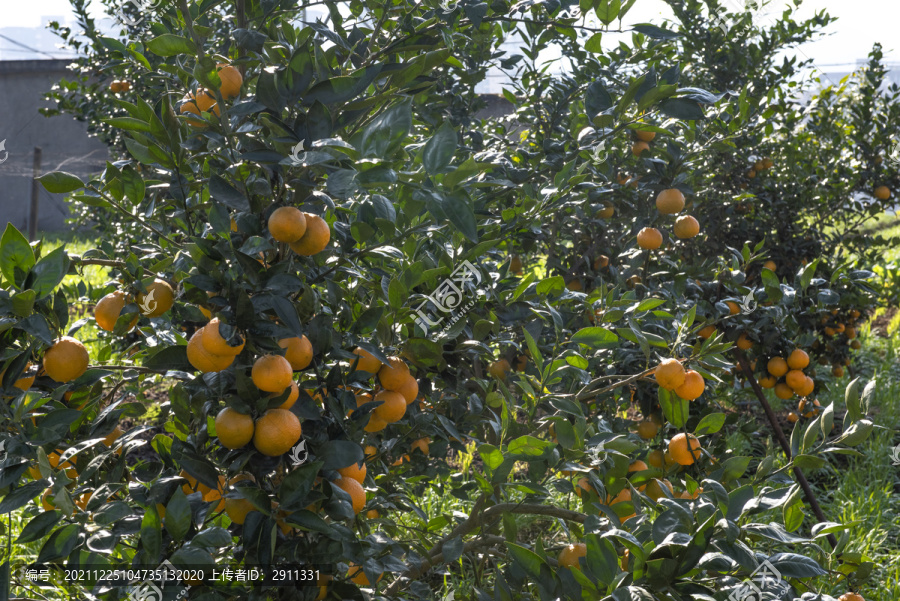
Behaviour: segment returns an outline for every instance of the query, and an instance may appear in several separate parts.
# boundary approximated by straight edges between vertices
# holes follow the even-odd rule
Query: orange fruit
[[[296,402],[299,397],[299,388],[296,382],[292,381],[290,387],[290,391],[285,401],[278,408],[290,410]],[[271,396],[273,397],[281,395],[278,393],[273,393]]]
[[[656,132],[649,131],[635,130],[635,135],[638,140],[645,142],[650,142],[656,137]]]
[[[726,305],[728,306],[730,315],[738,315],[741,311],[740,306],[736,302],[732,301],[726,301]]]
[[[682,385],[678,386],[675,390],[675,394],[681,398],[687,400],[693,400],[701,396],[705,388],[705,383],[702,375],[694,370],[687,370],[685,373],[685,379]]]
[[[85,373],[89,364],[89,355],[87,350],[81,342],[69,336],[63,336],[55,341],[51,347],[45,352],[43,360],[43,369],[50,378],[57,382],[63,383],[71,381],[79,377]]]
[[[649,440],[655,437],[660,429],[659,425],[649,420],[642,420],[637,427],[637,432],[640,437],[645,440]]]
[[[396,392],[400,393],[404,398],[407,404],[410,404],[415,401],[418,395],[419,388],[417,380],[410,374],[403,386],[400,387]]]
[[[575,493],[579,498],[583,497],[585,492],[589,492],[594,490],[588,478],[582,476],[577,482],[574,488]]]
[[[294,371],[302,370],[309,366],[313,357],[313,351],[311,343],[305,335],[304,336],[287,338],[279,340],[279,346],[286,350],[285,357]]]
[[[775,387],[777,380],[774,376],[768,375],[760,378],[758,382],[762,388],[766,389],[770,389]]]
[[[354,513],[358,514],[364,508],[366,501],[366,493],[360,482],[354,479],[341,476],[333,481],[334,485],[348,493],[351,498],[352,505]]]
[[[378,452],[377,448],[373,445],[365,445],[364,450],[365,458],[368,460],[374,458]]]
[[[650,468],[648,466],[643,460],[635,460],[629,464],[628,472],[637,472],[644,471]]]
[[[94,316],[97,326],[107,331],[113,331],[123,308],[128,302],[128,295],[122,291],[116,290],[106,295],[97,302],[94,309]],[[139,317],[135,315],[133,320],[129,327],[129,330],[135,326]]]
[[[670,188],[661,191],[656,198],[656,207],[659,212],[663,214],[675,214],[679,212],[684,208],[685,202],[685,198],[682,192],[675,188]]]
[[[648,143],[644,141],[638,141],[633,144],[632,148],[632,152],[633,156],[638,157],[642,154],[641,153],[650,149],[650,147]]]
[[[794,349],[787,358],[787,364],[790,369],[797,370],[801,370],[805,368],[809,365],[810,361],[809,355],[804,351],[800,349]]]
[[[327,223],[322,217],[310,213],[306,213],[306,230],[300,238],[294,242],[290,243],[290,248],[296,253],[302,256],[311,256],[317,254],[326,248],[330,240],[331,235],[329,227]]]
[[[217,73],[221,81],[219,89],[220,93],[225,100],[231,100],[239,95],[243,81],[243,77],[238,69],[230,65],[222,63],[217,64]]]
[[[205,350],[212,355],[217,355],[225,357],[239,355],[245,346],[245,341],[243,337],[240,337],[241,343],[237,346],[233,346],[224,338],[220,335],[219,328],[220,322],[219,318],[213,318],[207,325],[202,328],[203,333],[200,341]]]
[[[639,247],[646,250],[652,250],[657,249],[662,245],[663,239],[661,232],[658,229],[650,227],[643,227],[637,235],[637,242]]]
[[[654,376],[658,385],[668,390],[674,390],[685,383],[685,370],[682,364],[676,358],[669,358],[663,360],[654,371]]]
[[[656,449],[647,454],[647,461],[650,466],[660,469],[663,469],[665,466],[664,457],[664,453],[660,450]]]
[[[609,264],[609,257],[605,255],[599,255],[595,260],[593,264],[593,269],[596,271],[606,268]]]
[[[747,333],[742,333],[739,337],[736,342],[737,347],[743,350],[749,350],[753,345],[753,341],[745,334]]]
[[[202,343],[203,334],[206,326],[196,331],[191,337],[188,342],[187,349],[187,357],[192,366],[199,371],[205,373],[222,371],[230,366],[233,362],[235,357],[231,355],[227,356],[215,355],[206,350]]]
[[[290,364],[286,358],[279,355],[266,355],[257,359],[254,363],[251,372],[251,378],[255,386],[259,389],[266,392],[275,392],[280,393],[290,386],[293,378],[293,372]]]
[[[296,415],[285,409],[276,408],[268,410],[263,416],[256,420],[253,438],[253,444],[258,451],[267,456],[278,456],[282,455],[292,448],[301,439],[302,429],[299,419]]]
[[[785,359],[778,357],[772,357],[767,363],[767,371],[773,376],[777,378],[785,375],[788,371],[789,367]]]
[[[767,260],[763,265],[763,268],[775,272],[777,268],[777,266],[775,262],[771,260]]]
[[[271,235],[277,242],[292,243],[298,241],[304,234],[307,228],[306,217],[304,213],[295,207],[286,206],[279,208],[272,212],[268,220],[268,228]]]
[[[694,436],[689,434],[679,433],[672,438],[668,446],[668,450],[675,462],[681,465],[690,465],[700,458],[701,454],[699,450],[701,446],[699,440]]]
[[[785,375],[785,383],[789,386],[796,392],[800,388],[804,386],[805,374],[800,370],[796,369],[792,369]]]
[[[606,219],[610,219],[615,213],[615,209],[613,205],[607,201],[603,201],[603,208],[599,209],[595,214],[595,218]]]
[[[242,498],[226,498],[224,504],[224,511],[231,521],[240,525],[244,524],[246,517],[250,512],[255,510],[254,506],[246,499]]]
[[[558,558],[559,567],[582,570],[579,559],[585,557],[586,557],[587,551],[585,543],[577,543],[568,545],[560,551]]]
[[[674,225],[673,231],[676,237],[680,239],[687,239],[692,238],[698,235],[700,231],[699,222],[693,216],[687,215],[682,215],[677,218]]]
[[[369,420],[367,424],[364,428],[365,431],[371,433],[379,432],[388,426],[387,422],[374,414],[374,412],[369,415]]]
[[[359,357],[354,368],[354,371],[364,371],[373,374],[377,374],[382,365],[382,362],[369,352],[359,346],[351,352]]]
[[[703,339],[707,339],[715,335],[716,331],[715,326],[711,325],[707,325],[700,329],[697,333],[699,337]]]
[[[887,186],[881,185],[876,188],[874,192],[875,197],[880,200],[887,200],[891,195],[891,190]]]
[[[646,485],[645,494],[655,501],[665,496],[663,489],[663,485],[669,489],[670,494],[674,494],[674,489],[672,484],[666,479],[659,480],[657,479],[653,479]]]
[[[841,596],[838,601],[866,601],[860,594],[849,592],[842,595]]]
[[[510,272],[517,274],[521,274],[523,271],[523,264],[521,259],[519,255],[513,255],[510,259],[510,264],[509,268]]]
[[[857,332],[855,328],[851,327],[847,327],[844,332],[848,339],[855,339],[857,336]]]
[[[27,375],[29,371],[32,367],[32,363],[28,363],[23,371],[24,375],[16,380],[13,384],[14,387],[24,391],[29,390],[35,381],[37,374],[36,370],[32,375]],[[4,370],[0,371],[0,380],[1,382],[6,372],[5,368]],[[65,394],[69,395],[66,400],[71,396],[71,391]]]
[[[373,416],[389,424],[394,423],[402,419],[406,412],[407,404],[405,398],[398,392],[390,390],[384,390],[375,395],[374,400],[384,402],[373,411]]]
[[[794,412],[790,412],[787,417],[788,421],[791,423],[795,423],[799,420],[799,416],[798,414]]]
[[[147,286],[147,294],[139,293],[137,297],[137,303],[142,314],[147,317],[157,317],[168,311],[174,305],[174,289],[165,281],[157,278]]]
[[[371,509],[366,512],[366,517],[369,519],[376,519],[380,517],[380,515],[379,511],[375,509]]]
[[[252,417],[249,415],[242,414],[229,407],[224,407],[217,415],[215,419],[215,425],[216,431],[220,444],[229,449],[235,449],[243,447],[253,438],[254,430],[254,423]]]
[[[189,113],[200,117],[201,113],[205,112],[219,116],[220,114],[220,109],[214,96],[207,89],[200,89],[196,94],[192,93],[185,95],[182,100],[183,103],[179,110],[182,115]],[[207,123],[201,119],[188,118],[188,123],[193,127],[201,129],[208,127]]]
[[[757,173],[754,169],[750,169],[747,173],[747,177],[751,179],[755,178],[757,174]]]
[[[362,484],[365,479],[367,471],[366,465],[364,462],[360,464],[353,464],[349,466],[341,468],[337,470],[340,475],[345,478],[350,478]]]
[[[398,357],[390,357],[388,363],[382,365],[378,372],[379,381],[384,388],[392,391],[396,391],[403,387],[407,382],[407,380],[410,376],[410,370],[406,363]]]
[[[763,166],[764,169],[768,169],[774,166],[774,162],[769,158],[766,158],[762,160]]]
[[[832,373],[835,377],[839,378],[844,376],[844,370],[842,366],[837,365],[833,367]]]
[[[363,570],[362,566],[352,562],[350,563],[347,575],[350,580],[359,586],[364,587],[369,587],[371,584]],[[380,573],[377,578],[376,583],[382,579],[384,573]]]
[[[632,497],[630,489],[626,487],[613,497],[607,497],[607,505],[612,506],[618,504],[618,503],[631,502]]]
[[[569,281],[566,285],[567,289],[574,291],[583,291],[583,286],[580,279],[576,278]]]
[[[116,440],[124,434],[124,430],[118,425],[116,425],[113,431],[103,439],[103,444],[108,447],[112,447]]]
[[[488,373],[493,377],[505,381],[507,373],[511,370],[511,367],[508,360],[503,358],[491,363],[488,368]]]
[[[73,459],[68,459],[60,465],[60,460],[61,456],[59,452],[50,452],[47,457],[50,464],[53,469],[65,470],[66,476],[73,480],[77,478],[78,474]],[[39,475],[35,480],[40,478]]]
[[[431,440],[430,437],[425,437],[414,440],[411,444],[411,452],[418,450],[424,455],[428,456],[430,449],[430,444]]]
[[[785,383],[780,382],[775,385],[774,390],[776,396],[781,399],[786,400],[790,399],[794,396],[794,392],[792,388]]]

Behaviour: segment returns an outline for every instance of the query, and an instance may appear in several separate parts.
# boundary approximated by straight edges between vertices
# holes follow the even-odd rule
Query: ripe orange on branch
[[[128,296],[124,291],[117,290],[108,294],[99,300],[95,306],[94,311],[94,318],[99,328],[112,332],[123,308],[128,302]],[[136,314],[128,329],[134,328],[139,318]]]
[[[685,205],[685,198],[682,192],[676,188],[670,188],[661,191],[656,198],[656,207],[659,212],[663,214],[675,214],[681,211]]]
[[[687,400],[695,400],[701,396],[705,388],[705,382],[701,374],[693,370],[685,370],[685,379],[683,383],[675,389],[675,394],[681,398]]]
[[[646,250],[653,250],[657,249],[662,245],[663,239],[661,232],[658,229],[650,227],[643,227],[637,235],[637,242],[639,247]]]
[[[226,339],[222,337],[219,331],[220,320],[214,317],[207,325],[202,328],[203,333],[201,341],[204,348],[210,353],[214,355],[226,356],[236,356],[241,353],[245,345],[245,340],[240,336],[241,343],[236,346],[232,346]]]
[[[286,349],[285,356],[294,371],[302,370],[309,366],[313,357],[313,349],[308,337],[304,336],[287,338],[279,340],[279,347]]]
[[[221,81],[219,89],[222,96],[225,100],[230,100],[238,96],[242,87],[243,77],[238,69],[233,66],[221,63],[217,64],[217,73]]]
[[[586,557],[587,551],[585,543],[575,543],[567,546],[561,550],[558,559],[559,566],[571,569],[577,569],[581,571],[580,558]]]
[[[263,416],[256,420],[255,429],[252,440],[256,449],[263,454],[269,456],[280,456],[287,452],[301,439],[302,429],[299,419],[296,415],[285,409],[276,408],[268,410]]]
[[[373,374],[377,374],[382,365],[381,361],[368,351],[360,347],[356,347],[352,352],[360,358],[356,362],[355,371],[364,371]]]
[[[290,243],[290,248],[296,253],[302,256],[311,256],[317,254],[326,248],[330,240],[331,235],[329,227],[326,221],[318,215],[306,213],[306,229],[302,236],[294,242]]]
[[[147,294],[139,293],[137,297],[137,303],[143,315],[147,317],[159,317],[173,307],[175,294],[173,288],[165,281],[157,278],[147,286]]]
[[[268,220],[268,228],[270,233],[275,240],[279,242],[292,243],[297,241],[305,234],[307,227],[307,222],[305,214],[295,207],[286,206],[279,208],[272,212]]]
[[[236,449],[244,446],[252,440],[254,432],[254,423],[251,416],[240,413],[229,407],[225,407],[216,416],[215,421],[216,433],[222,446],[231,449]]]
[[[354,513],[357,514],[361,512],[365,505],[366,501],[366,493],[360,482],[354,479],[341,476],[333,481],[334,485],[343,490],[350,496]]]
[[[699,440],[694,436],[689,434],[679,433],[672,438],[668,446],[668,450],[675,462],[681,465],[690,465],[700,458],[701,454],[699,450],[701,447]]]
[[[87,350],[81,342],[74,338],[65,336],[58,339],[45,353],[43,360],[43,368],[47,375],[56,382],[64,383],[74,380],[85,373],[89,364],[89,355]]]
[[[654,376],[658,385],[670,391],[675,389],[684,384],[686,377],[686,372],[681,362],[674,358],[669,358],[663,360],[654,371]]]
[[[234,361],[234,355],[221,356],[210,353],[203,344],[204,329],[209,326],[205,326],[196,331],[191,337],[188,342],[187,349],[187,356],[188,360],[194,368],[203,373],[217,372],[228,368]]]
[[[384,388],[392,391],[396,391],[403,387],[410,375],[410,370],[406,363],[398,357],[391,357],[388,363],[382,365],[378,372],[379,381]]]
[[[682,215],[677,218],[673,230],[676,237],[680,239],[689,239],[698,235],[700,231],[700,225],[695,217],[688,215]]]
[[[375,395],[374,400],[383,402],[373,412],[374,417],[383,421],[389,424],[394,423],[402,419],[406,412],[407,404],[405,398],[398,392],[390,390],[384,390]]]
[[[182,104],[179,110],[182,115],[187,114],[193,114],[200,118],[202,113],[209,113],[219,117],[220,111],[216,98],[207,89],[200,89],[196,94],[192,93],[184,96],[182,100]],[[193,127],[200,129],[208,128],[208,124],[201,118],[199,119],[189,118],[188,123]]]
[[[270,392],[282,392],[292,384],[293,372],[291,365],[286,358],[279,355],[266,355],[257,359],[253,365],[251,372],[251,378],[255,386],[263,391]]]

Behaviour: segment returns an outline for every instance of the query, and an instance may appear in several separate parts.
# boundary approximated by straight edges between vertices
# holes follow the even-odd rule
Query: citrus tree
[[[699,4],[679,8],[682,28],[635,24],[630,42],[611,49],[602,38],[630,3],[528,4],[326,3],[328,19],[305,23],[305,7],[285,1],[168,2],[117,38],[100,35],[75,1],[87,33],[83,75],[55,92],[60,109],[82,115],[111,143],[113,156],[102,173],[87,181],[59,171],[40,180],[98,219],[99,248],[79,256],[29,243],[10,225],[2,237],[5,444],[0,509],[29,516],[17,544],[39,543],[37,563],[63,563],[71,569],[172,566],[187,570],[167,595],[201,598],[356,599],[368,588],[387,598],[424,599],[462,587],[471,598],[723,599],[742,590],[764,561],[779,571],[783,593],[816,600],[862,586],[873,566],[847,550],[849,526],[808,517],[817,506],[802,470],[818,470],[867,438],[872,385],[849,384],[845,409],[819,403],[815,394],[842,374],[816,375],[816,361],[844,361],[858,323],[874,302],[867,271],[825,251],[835,244],[820,228],[826,215],[839,227],[871,209],[848,196],[896,177],[886,170],[822,185],[819,169],[848,152],[874,157],[885,143],[857,148],[873,115],[891,127],[895,117],[876,77],[828,95],[812,120],[788,100],[795,70],[777,67],[769,57],[829,22],[825,16],[797,25],[786,15],[769,30],[747,24],[730,47],[704,18]],[[507,97],[515,109],[506,119],[479,119],[475,87],[494,58],[517,73]],[[764,388],[799,406],[787,441],[776,423],[758,426],[746,401],[767,403]],[[291,586],[210,578],[213,569],[294,567]],[[69,594],[125,599],[129,593],[90,573],[57,585]],[[166,387],[162,427],[121,427],[146,413],[144,389],[156,382]],[[110,267],[104,289],[60,285],[87,264]],[[554,43],[575,59],[570,74],[552,77],[538,59]],[[833,124],[838,114],[861,134],[818,143],[809,123]],[[522,56],[496,56],[496,47],[515,28],[524,39]],[[70,323],[71,302],[94,302],[93,317]],[[796,209],[813,202],[818,214]]]

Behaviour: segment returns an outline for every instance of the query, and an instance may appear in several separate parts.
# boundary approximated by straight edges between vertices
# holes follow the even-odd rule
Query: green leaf
[[[193,372],[194,368],[187,359],[186,346],[174,346],[166,347],[143,361],[143,367],[156,370],[169,370]]]
[[[548,440],[544,440],[531,436],[526,435],[517,438],[511,441],[508,446],[507,451],[510,455],[517,455],[534,457],[543,455],[546,450],[555,444]]]
[[[9,222],[0,241],[0,271],[8,282],[15,285],[15,271],[17,267],[23,274],[28,272],[35,265],[35,256],[28,240]]]
[[[330,440],[320,446],[317,455],[323,462],[322,470],[334,470],[350,466],[363,460],[364,456],[362,447],[358,444],[354,442],[345,440]]]
[[[820,469],[825,466],[826,462],[824,458],[811,455],[801,454],[793,458],[794,466],[804,469]]]
[[[0,513],[5,514],[16,510],[23,506],[36,496],[44,491],[49,483],[45,480],[41,479],[36,481],[30,482],[18,488],[11,490],[0,502]]]
[[[647,23],[645,24],[637,24],[633,26],[633,29],[643,34],[656,39],[673,39],[681,37],[681,33],[663,29],[657,26]]]
[[[394,154],[408,135],[412,125],[411,102],[405,101],[393,106],[371,121],[363,131],[360,146],[360,151],[363,156],[385,159]]]
[[[768,558],[768,561],[781,573],[782,577],[789,578],[806,578],[822,576],[827,573],[815,560],[807,556],[791,553],[778,553]]]
[[[703,111],[699,103],[693,100],[682,98],[669,98],[660,103],[659,108],[661,112],[670,117],[683,120],[698,120],[703,119],[704,115]]]
[[[422,164],[428,174],[433,175],[441,173],[449,166],[457,150],[457,134],[448,120],[446,120],[426,144],[422,153]]]
[[[69,264],[69,257],[63,247],[58,247],[49,253],[39,261],[34,267],[32,271],[34,278],[31,285],[31,289],[37,294],[38,299],[41,299],[53,292],[62,281],[68,270]]]
[[[658,396],[660,404],[667,419],[675,428],[682,428],[687,421],[689,414],[689,401],[682,399],[671,392],[661,387],[658,387]]]
[[[164,521],[165,528],[177,542],[183,540],[191,525],[191,520],[192,514],[190,504],[181,487],[178,487],[167,504]]]
[[[469,201],[462,194],[444,195],[441,201],[441,208],[448,219],[466,238],[474,243],[478,243],[477,225],[474,211]]]
[[[802,501],[798,498],[782,507],[783,519],[785,529],[789,532],[793,532],[799,529],[802,524],[805,517],[804,507]]]
[[[34,518],[24,527],[16,540],[17,543],[22,544],[32,542],[40,539],[47,535],[50,531],[60,520],[62,513],[58,511],[48,511],[38,515]]]
[[[227,546],[232,543],[232,537],[228,530],[217,526],[213,526],[204,530],[192,538],[190,544],[193,546],[198,546],[212,548],[219,548]]]
[[[597,326],[592,327],[587,327],[583,328],[573,335],[571,339],[574,342],[580,343],[592,348],[615,348],[618,344],[618,336],[613,332],[603,327]]]
[[[519,545],[510,542],[506,542],[513,564],[519,567],[531,577],[537,579],[541,579],[541,569],[544,565],[549,571],[549,567],[542,558],[532,551]]]
[[[67,193],[84,187],[84,184],[80,178],[70,173],[59,171],[44,174],[37,178],[47,191],[51,193]]]
[[[77,524],[70,524],[59,529],[53,532],[42,547],[37,559],[37,563],[44,563],[69,556],[79,543],[81,526]]]
[[[697,436],[716,433],[723,427],[726,419],[726,414],[722,413],[712,413],[704,416],[700,421],[694,431]]]
[[[860,394],[859,390],[860,386],[860,379],[857,377],[848,384],[845,390],[845,401],[847,409],[847,415],[850,422],[855,422],[861,418]],[[5,270],[3,275],[6,275]]]
[[[598,19],[606,25],[609,25],[612,21],[616,19],[619,14],[621,7],[620,0],[599,0],[594,8]]]
[[[599,54],[603,52],[602,45],[602,32],[596,32],[585,42],[584,49],[589,52]]]
[[[250,211],[250,205],[248,199],[238,190],[221,177],[214,174],[210,177],[209,186],[210,196],[215,200],[221,202],[227,206],[238,211]]]
[[[195,54],[195,47],[193,43],[186,38],[172,34],[167,33],[159,36],[149,41],[146,46],[149,51],[159,56],[168,57],[186,54],[191,55]]]
[[[128,131],[151,132],[152,130],[149,123],[135,118],[127,117],[104,118],[101,121],[118,129]]]

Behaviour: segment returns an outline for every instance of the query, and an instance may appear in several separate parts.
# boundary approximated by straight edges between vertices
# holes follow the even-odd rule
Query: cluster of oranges
[[[635,136],[636,140],[633,142],[632,151],[633,156],[638,157],[644,152],[650,150],[650,144],[654,139],[657,133],[649,131],[635,130]]]
[[[756,161],[753,166],[749,169],[747,173],[747,177],[751,179],[755,178],[757,174],[774,166],[774,162],[769,158],[764,158]]]
[[[798,404],[797,412],[790,412],[787,418],[790,423],[795,423],[799,420],[801,415],[805,418],[812,418],[818,416],[822,409],[820,402],[817,400],[801,399]]]
[[[147,317],[159,317],[169,310],[174,304],[175,293],[171,285],[162,279],[156,278],[146,286],[147,292],[137,293],[136,300],[141,313]],[[94,307],[94,318],[99,328],[112,332],[125,306],[136,301],[133,296],[121,290],[116,290],[102,297]],[[128,327],[129,331],[137,324],[138,318],[137,313]]]
[[[113,93],[120,93],[129,91],[131,88],[131,83],[126,80],[115,80],[110,83],[109,88]]]
[[[659,386],[674,393],[680,398],[691,401],[700,397],[705,389],[705,382],[701,374],[693,370],[686,370],[681,362],[674,358],[663,359],[654,371],[654,378]]]
[[[390,424],[398,421],[404,417],[408,406],[416,400],[419,390],[418,383],[405,362],[400,357],[390,357],[388,363],[384,363],[365,349],[358,347],[352,352],[358,357],[354,362],[353,370],[376,375],[381,388],[372,394],[366,393],[356,395],[357,408],[371,402],[382,403],[371,412],[364,430],[371,433],[379,432]]]
[[[209,125],[202,117],[202,113],[213,114],[218,117],[221,113],[215,94],[206,88],[199,88],[196,93],[192,92],[187,94],[183,97],[180,109],[180,114],[192,114],[199,118],[188,118],[188,123],[194,128],[205,128]],[[219,92],[224,100],[231,100],[239,95],[243,82],[243,78],[239,70],[228,64],[217,64],[217,73],[221,81]]]
[[[274,240],[288,244],[292,251],[302,256],[312,256],[324,250],[330,241],[330,230],[326,221],[320,216],[310,213],[304,213],[295,207],[285,206],[276,209],[272,212],[268,220],[268,229]]]
[[[685,205],[685,198],[682,192],[675,188],[669,188],[661,191],[656,197],[656,208],[662,215],[675,215],[682,211]],[[691,215],[682,215],[677,218],[673,228],[674,235],[680,239],[687,239],[695,237],[700,231],[699,222]],[[646,250],[656,250],[663,244],[663,234],[655,227],[645,227],[637,234],[637,242],[639,247]]]
[[[785,400],[791,399],[796,394],[801,397],[806,397],[812,394],[815,388],[815,382],[811,377],[805,374],[803,370],[809,366],[810,360],[809,355],[801,349],[794,349],[786,359],[779,356],[773,357],[768,361],[766,366],[767,374],[758,380],[761,387],[774,390],[776,397]]]

